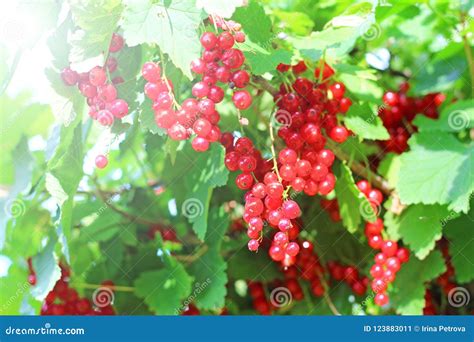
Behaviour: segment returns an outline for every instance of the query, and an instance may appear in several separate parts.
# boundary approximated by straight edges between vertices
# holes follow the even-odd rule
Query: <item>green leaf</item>
[[[192,277],[189,276],[181,264],[171,259],[171,264],[164,269],[157,271],[149,271],[141,273],[134,283],[135,293],[138,297],[143,298],[145,302],[152,311],[159,315],[169,315],[178,314],[182,308],[182,303],[190,293],[192,289]]]
[[[83,174],[82,123],[76,121],[76,124],[68,127],[63,127],[61,133],[60,143],[56,150],[54,155],[48,163],[48,169],[46,185],[49,192],[60,206],[74,194],[81,179]]]
[[[103,65],[110,44],[112,35],[116,29],[123,10],[122,4],[120,0],[71,0],[70,5],[74,21],[78,28],[71,36],[71,43],[72,47],[69,56],[69,60],[75,68],[87,70],[98,64]],[[100,57],[99,63],[94,60],[91,65],[88,59]],[[79,66],[83,62],[87,62],[84,66]]]
[[[387,140],[390,136],[377,114],[373,112],[367,103],[360,105],[354,103],[344,117],[345,126],[351,130],[361,138],[372,140]]]
[[[188,218],[189,222],[193,224],[193,229],[196,233],[199,239],[203,240],[206,235],[208,227],[208,218],[210,201],[212,196],[213,189],[225,185],[227,181],[229,173],[224,164],[225,151],[222,145],[216,144],[212,144],[210,150],[204,153],[199,154],[193,167],[189,172],[185,181],[188,189],[187,196],[181,204],[181,214]]]
[[[58,265],[58,260],[54,252],[56,242],[55,238],[50,240],[42,252],[32,258],[32,263],[36,274],[37,280],[35,286],[32,287],[31,292],[32,296],[41,302],[53,288],[61,276],[61,271]]]
[[[407,315],[421,315],[425,304],[425,283],[434,279],[443,273],[446,268],[444,259],[439,251],[435,251],[422,261],[413,257],[405,264],[401,267],[393,284],[392,294],[390,296],[392,305],[398,314]]]
[[[285,30],[290,30],[295,34],[301,36],[305,36],[311,33],[313,28],[314,24],[310,17],[306,14],[301,12],[290,12],[278,10],[274,10],[273,15],[280,20],[280,25],[284,26]]]
[[[460,79],[467,66],[465,57],[461,55],[456,55],[446,59],[442,58],[436,59],[437,58],[431,59],[421,67],[419,72],[414,75],[412,82],[413,87],[411,89],[412,93],[418,95],[423,95],[428,93],[448,91],[458,79]]]
[[[381,104],[381,99],[383,94],[383,90],[376,82],[377,78],[373,70],[365,69],[355,65],[345,64],[338,64],[334,66],[337,71],[337,76],[345,85],[348,90],[360,100],[364,101],[368,101]]]
[[[209,214],[209,222],[205,242],[209,249],[205,254],[193,263],[190,272],[194,277],[196,282],[201,288],[205,286],[200,293],[196,295],[195,300],[196,305],[202,309],[215,309],[222,308],[225,303],[225,299],[227,292],[226,286],[227,282],[227,264],[221,254],[221,250],[222,240],[229,225],[229,217],[225,212],[223,207],[214,207]]]
[[[340,169],[335,188],[339,209],[343,224],[349,232],[353,233],[357,231],[363,219],[369,221],[373,221],[377,218],[368,200],[356,186],[350,170],[345,164],[341,164]]]
[[[124,36],[129,46],[134,46],[145,43],[150,44],[157,44],[163,52],[167,54],[175,66],[182,70],[185,75],[190,79],[192,79],[190,68],[191,61],[199,57],[201,47],[199,42],[198,29],[202,19],[202,11],[196,8],[194,0],[153,1],[145,0],[126,0],[122,27],[124,31]]]
[[[54,223],[58,232],[60,233],[60,241],[63,247],[63,252],[67,252],[67,241],[71,238],[72,220],[73,198],[83,174],[83,153],[82,130],[81,118],[77,117],[75,121],[67,127],[61,127],[60,141],[54,154],[48,162],[48,171],[46,174],[46,188],[60,209],[58,217]],[[65,254],[67,261],[69,261],[69,255]],[[61,235],[64,234],[64,239]]]
[[[265,12],[263,6],[259,4],[259,2],[255,0],[251,0],[248,6],[238,7],[233,15],[233,19],[241,24],[244,31],[249,38],[254,42],[264,47],[270,47],[270,41],[272,37],[271,27],[272,29],[272,23],[269,16]]]
[[[357,36],[356,29],[352,27],[345,27],[333,28],[331,27],[323,31],[313,32],[310,36],[303,38],[291,38],[289,40],[297,50],[298,49],[303,56],[314,61],[319,60],[323,55],[325,51],[327,56],[334,58],[340,57],[347,53],[354,46]]]
[[[230,256],[228,260],[228,275],[230,279],[236,280],[240,279],[244,280],[261,281],[267,281],[270,279],[282,279],[282,272],[277,268],[276,264],[268,257],[268,253],[262,253],[260,252],[256,254],[250,251],[246,248],[241,248]]]
[[[377,170],[380,175],[384,177],[392,188],[395,188],[398,181],[399,174],[401,165],[401,160],[400,155],[393,153],[387,153],[384,158],[380,163]]]
[[[448,208],[457,212],[463,211],[467,213],[469,209],[469,198],[474,189],[474,182],[472,172],[472,162],[474,158],[474,144],[468,145],[463,144],[450,134],[432,133],[420,133],[413,136],[409,141],[411,150],[401,156],[401,165],[397,188],[402,204],[414,204],[418,203],[429,204],[449,204]]]
[[[281,50],[276,50],[272,49],[271,51],[253,50],[255,51],[243,51],[246,58],[246,62],[249,64],[253,75],[262,75],[267,72],[275,70],[278,64],[282,63],[286,64],[290,64],[291,62],[292,53],[290,51],[279,49]]]
[[[154,117],[154,113],[150,106],[147,106],[147,103],[145,103],[140,106],[139,117],[140,126],[145,130],[146,130],[154,134],[161,136],[165,135],[166,131],[158,127],[155,121]]]
[[[419,115],[415,117],[414,123],[422,132],[429,131],[434,131],[457,132],[474,127],[474,100],[465,100],[463,101],[459,101],[449,105],[442,110],[439,118],[435,120],[428,118],[425,116]]]
[[[468,283],[474,279],[474,269],[472,262],[474,259],[474,231],[473,227],[474,217],[474,212],[472,210],[466,215],[456,218],[450,215],[442,222],[446,225],[445,230],[445,235],[449,241],[449,251],[451,258],[451,262],[454,267],[456,282],[461,284]]]
[[[435,244],[442,236],[442,221],[448,217],[449,213],[445,206],[437,205],[428,205],[419,204],[410,206],[399,216],[394,216],[390,221],[391,229],[391,233],[402,238],[403,242],[409,246],[418,259],[423,259],[435,248]]]

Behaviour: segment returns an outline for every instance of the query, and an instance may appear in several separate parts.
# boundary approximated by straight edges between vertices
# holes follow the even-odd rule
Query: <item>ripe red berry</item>
[[[259,242],[257,240],[253,239],[251,239],[248,243],[248,249],[251,251],[257,251],[259,247]]]
[[[282,212],[284,216],[285,217],[291,219],[295,219],[301,215],[301,211],[299,206],[296,201],[291,200],[287,200],[283,202],[282,207]]]
[[[241,90],[235,92],[232,97],[233,102],[236,108],[243,110],[247,109],[251,104],[252,102],[252,98],[250,94],[247,90]]]
[[[383,101],[386,105],[391,106],[396,106],[399,102],[399,97],[397,93],[389,91],[390,92],[386,92],[383,96]]]
[[[64,68],[61,73],[61,77],[63,81],[67,86],[71,86],[75,85],[79,81],[79,77],[78,73],[72,70],[68,67],[66,68]]]
[[[345,88],[344,84],[340,83],[341,82],[337,82],[332,85],[329,88],[333,95],[335,99],[339,100],[343,98],[345,92]]]
[[[157,83],[161,80],[161,69],[159,65],[155,63],[151,62],[146,62],[143,66],[141,71],[143,76],[148,82]]]
[[[387,240],[382,243],[382,245],[381,250],[385,257],[389,258],[390,257],[395,256],[396,253],[398,249],[398,246],[396,242],[391,240]]]
[[[106,74],[103,68],[97,66],[92,69],[89,73],[89,81],[92,85],[96,86],[100,86],[105,84],[106,80],[107,79]]]
[[[253,183],[253,178],[251,174],[249,173],[243,173],[239,175],[238,175],[236,179],[236,184],[240,189],[245,190],[249,189],[252,187]]]
[[[341,143],[342,143],[346,141],[349,135],[348,131],[347,130],[344,126],[336,126],[332,128],[329,134],[329,137],[336,142]]]
[[[108,160],[106,156],[102,155],[97,155],[95,159],[95,163],[96,167],[101,169],[105,168],[108,164]]]
[[[198,136],[193,139],[192,144],[191,144],[193,149],[198,152],[203,152],[208,150],[209,146],[209,141],[202,137]]]
[[[113,53],[120,51],[123,47],[124,43],[124,40],[122,36],[118,34],[114,33],[113,33],[109,49],[110,52]]]
[[[387,294],[382,292],[383,293],[377,293],[374,299],[375,304],[379,306],[384,306],[388,304],[389,300]]]
[[[214,48],[216,45],[218,40],[215,34],[211,32],[204,32],[201,37],[200,40],[201,44],[206,50],[210,50]]]
[[[286,254],[287,254],[294,257],[295,256],[299,253],[300,249],[299,245],[295,242],[289,242],[285,250]]]
[[[410,256],[410,251],[406,248],[399,248],[397,251],[396,256],[402,264],[408,261]]]

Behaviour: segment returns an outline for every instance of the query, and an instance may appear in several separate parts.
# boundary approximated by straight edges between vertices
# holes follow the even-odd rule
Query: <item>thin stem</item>
[[[134,222],[140,223],[146,225],[152,225],[156,224],[156,221],[154,221],[142,218],[129,213],[113,205],[109,199],[106,195],[101,189],[96,179],[92,178],[93,181],[96,187],[96,193],[101,200],[112,210],[128,219],[129,221]]]
[[[202,245],[202,246],[195,254],[189,255],[173,255],[174,258],[179,261],[187,263],[192,263],[197,260],[207,252],[208,248],[208,246],[206,245]]]
[[[277,176],[280,183],[282,183],[282,179],[281,177],[278,169],[276,153],[274,145],[275,139],[274,140],[273,127],[271,120],[268,126],[271,142],[271,150],[273,163],[273,167],[275,171]]]
[[[341,314],[337,309],[332,300],[329,294],[330,287],[329,286],[326,281],[326,280],[322,274],[317,269],[317,274],[321,281],[321,283],[323,286],[325,290],[324,294],[324,298],[328,306],[333,313],[335,315],[336,315],[340,316]]]

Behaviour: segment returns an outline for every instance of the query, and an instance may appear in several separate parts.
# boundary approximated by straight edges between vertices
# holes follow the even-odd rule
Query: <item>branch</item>
[[[172,255],[176,260],[187,263],[192,263],[198,259],[206,253],[208,249],[208,246],[206,245],[202,245],[202,246],[195,254],[187,255]]]
[[[389,184],[384,178],[377,174],[373,172],[367,167],[357,162],[353,162],[349,165],[352,171],[361,177],[370,181],[373,185],[389,197],[392,194],[393,190]],[[334,153],[338,159],[343,161],[347,161],[351,158],[335,143],[330,140],[327,140],[327,144]]]
[[[268,92],[273,96],[277,95],[278,91],[278,90],[271,85],[267,80],[260,76],[253,76],[252,79],[252,81],[258,85],[264,90]]]
[[[377,174],[371,171],[370,169],[359,163],[354,162],[349,165],[352,171],[358,175],[362,177],[371,181],[373,185],[379,189],[385,194],[389,196],[392,194],[393,190],[389,184],[384,178]],[[255,76],[253,79],[254,82],[258,84],[264,89],[273,95],[278,93],[277,89],[275,88],[265,79],[263,77]],[[347,161],[351,158],[333,142],[328,139],[327,144],[335,154],[337,158],[343,161]]]
[[[110,209],[123,216],[132,222],[135,222],[140,223],[146,225],[152,225],[156,224],[156,221],[145,219],[127,212],[117,207],[111,203],[110,198],[108,198],[105,192],[101,190],[100,186],[95,178],[91,178],[94,183],[96,187],[96,193],[97,195]]]

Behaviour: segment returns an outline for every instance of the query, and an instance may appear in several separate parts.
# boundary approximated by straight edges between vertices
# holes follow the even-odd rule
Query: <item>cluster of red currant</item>
[[[82,95],[86,97],[89,108],[89,114],[91,118],[97,121],[104,126],[111,126],[116,118],[120,119],[127,115],[129,111],[128,103],[125,100],[117,98],[117,90],[115,85],[123,82],[123,78],[119,76],[114,77],[110,83],[107,79],[118,69],[118,63],[115,57],[109,55],[107,59],[104,67],[98,66],[94,67],[88,72],[80,74],[68,67],[62,70],[61,75],[64,83],[68,86],[72,86],[77,85]],[[121,50],[124,44],[122,36],[114,33],[111,42],[109,49],[109,53],[115,53]],[[108,165],[108,160],[106,156],[101,154],[96,157],[95,163],[98,168],[104,168]]]
[[[322,149],[325,144],[325,138],[322,133],[323,128],[330,138],[339,143],[345,142],[349,135],[349,131],[343,126],[338,124],[337,113],[343,114],[347,112],[352,104],[351,100],[345,96],[345,85],[340,82],[334,82],[330,79],[334,74],[334,70],[324,62],[323,71],[319,68],[315,69],[314,75],[316,79],[314,82],[304,77],[299,77],[290,85],[283,83],[280,87],[279,92],[275,97],[275,102],[279,108],[275,118],[282,126],[277,133],[285,142],[289,148],[305,153],[316,152]]]
[[[425,305],[423,309],[423,314],[426,315],[436,315],[437,313],[436,307],[435,306],[433,302],[433,299],[431,291],[428,289],[426,289],[425,295],[424,297],[425,301]]]
[[[221,139],[221,143],[226,148],[226,153],[224,162],[226,167],[229,171],[242,171],[235,179],[237,187],[242,190],[247,190],[251,188],[254,183],[254,175],[256,179],[262,179],[265,173],[271,170],[273,162],[263,159],[261,153],[254,146],[253,142],[247,137],[242,137],[235,140],[233,136],[230,132],[223,132]]]
[[[57,282],[52,291],[48,293],[41,308],[41,315],[115,315],[114,309],[111,304],[101,307],[95,307],[89,299],[80,297],[77,291],[69,286],[70,278],[70,271],[60,263],[61,273],[61,277]],[[114,285],[112,281],[104,281],[101,285],[112,289]]]
[[[156,63],[148,62],[143,66],[142,75],[148,82],[145,86],[145,93],[153,102],[153,109],[155,113],[155,120],[158,126],[166,130],[170,138],[174,140],[185,140],[195,134],[192,141],[192,148],[199,152],[206,151],[211,143],[220,140],[221,132],[218,126],[221,117],[216,109],[216,104],[222,101],[225,94],[223,89],[219,86],[218,82],[228,84],[231,89],[240,88],[233,92],[232,100],[238,110],[248,109],[252,102],[252,97],[248,91],[244,89],[250,80],[250,74],[242,68],[245,58],[241,50],[234,48],[234,44],[245,41],[245,35],[241,32],[236,30],[241,28],[235,23],[231,25],[222,20],[219,25],[223,30],[219,35],[209,32],[204,32],[200,39],[201,44],[204,49],[200,58],[194,60],[191,64],[192,71],[201,76],[201,80],[195,83],[192,88],[192,94],[195,98],[187,98],[180,106],[175,100],[172,92],[173,86],[172,82],[161,76],[161,69]]]
[[[281,178],[274,172],[270,172],[272,162],[263,160],[259,151],[255,149],[251,140],[246,137],[238,138],[233,145],[233,136],[225,132],[221,141],[226,149],[225,165],[231,171],[242,170],[241,174],[236,177],[236,185],[243,190],[249,190],[245,196],[245,208],[243,218],[248,225],[247,233],[250,239],[248,246],[249,250],[257,251],[263,238],[263,227],[268,223],[273,227],[281,230],[273,236],[273,243],[269,250],[270,255],[273,260],[282,261],[290,259],[298,254],[299,248],[297,243],[289,241],[290,234],[287,232],[294,227],[292,221],[301,215],[301,211],[297,203],[287,197]],[[258,182],[254,183],[254,177]],[[263,178],[263,182],[258,181]]]
[[[436,93],[428,94],[421,98],[417,98],[406,96],[409,89],[409,84],[405,82],[401,84],[398,92],[390,91],[386,92],[383,97],[384,106],[380,108],[379,115],[390,134],[390,139],[381,142],[382,146],[388,151],[397,153],[401,153],[407,150],[408,146],[407,142],[412,132],[417,129],[411,124],[416,115],[420,113],[430,118],[436,119],[438,116],[438,107],[445,101],[445,95],[441,93]]]
[[[365,229],[365,233],[370,247],[376,250],[382,250],[375,255],[375,264],[370,268],[370,273],[373,278],[371,285],[372,290],[376,294],[374,300],[375,304],[382,306],[388,304],[389,298],[386,292],[388,285],[394,281],[397,273],[400,269],[401,264],[407,262],[410,254],[408,249],[404,247],[400,248],[395,240],[384,240],[383,236],[384,224],[382,218],[378,218],[373,222],[366,222]],[[374,209],[376,209],[383,203],[383,194],[378,190],[372,188],[369,182],[365,180],[357,181],[357,186],[361,192],[365,195]]]
[[[248,281],[248,291],[252,299],[252,303],[255,310],[262,315],[270,315],[272,311],[271,303],[267,300],[263,283],[256,281]]]
[[[347,266],[343,265],[336,261],[330,261],[327,266],[329,273],[334,280],[338,281],[342,281],[346,282],[351,289],[353,293],[360,296],[365,294],[367,290],[367,286],[369,285],[369,278],[365,276],[361,276],[360,272],[355,266],[351,265]]]
[[[318,255],[314,251],[314,247],[312,243],[306,240],[301,243],[301,252],[296,259],[296,266],[283,269],[284,275],[288,279],[300,277],[310,282],[311,291],[315,297],[320,297],[325,294],[325,289],[323,285],[322,278],[325,274],[325,270],[321,264]],[[291,289],[290,290],[294,296],[295,295]]]
[[[339,210],[339,206],[337,200],[338,199],[330,199],[332,200],[325,199],[321,199],[320,204],[323,209],[328,213],[332,221],[337,222],[341,221],[341,216]]]

